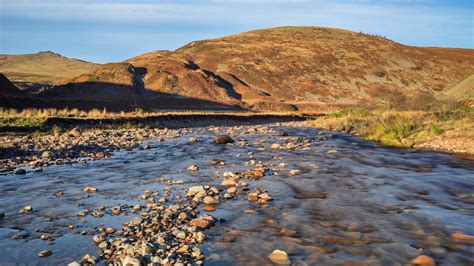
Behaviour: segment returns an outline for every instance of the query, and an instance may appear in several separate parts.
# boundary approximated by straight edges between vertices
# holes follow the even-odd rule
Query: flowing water
[[[473,246],[455,242],[448,236],[455,231],[474,236],[474,159],[437,152],[386,148],[348,135],[325,132],[310,128],[272,126],[268,129],[264,127],[254,132],[247,127],[232,129],[233,137],[238,141],[230,145],[216,145],[211,142],[218,132],[207,128],[195,129],[177,138],[161,142],[149,140],[151,149],[118,152],[110,159],[47,167],[43,172],[0,176],[0,211],[5,212],[5,218],[0,219],[0,265],[58,265],[80,260],[86,253],[96,255],[98,250],[91,238],[97,226],[108,226],[119,228],[123,222],[131,220],[136,214],[114,216],[106,214],[101,218],[75,216],[83,209],[94,209],[101,205],[109,208],[118,204],[132,204],[143,203],[139,198],[145,190],[163,191],[167,184],[162,178],[185,181],[183,185],[175,187],[173,194],[183,194],[186,188],[193,185],[219,185],[223,178],[216,178],[216,173],[244,171],[256,167],[248,164],[250,160],[261,161],[269,170],[261,180],[247,180],[250,187],[268,191],[274,200],[263,206],[247,201],[245,193],[234,199],[224,201],[210,214],[222,220],[206,232],[208,238],[202,248],[207,258],[204,263],[209,265],[232,264],[259,265],[271,263],[266,257],[275,249],[285,250],[289,255],[291,262],[298,265],[336,265],[351,262],[361,262],[372,265],[401,265],[422,254],[428,255],[441,265],[471,265],[474,261]],[[271,143],[294,144],[295,149],[269,149]],[[53,256],[38,259],[37,253],[42,250],[52,250]],[[26,205],[33,206],[33,212],[24,215],[17,212]],[[100,191],[89,194],[81,191],[86,186],[97,187]],[[185,171],[190,164],[197,164],[201,169],[195,173]],[[210,159],[225,160],[225,165],[210,165]],[[54,241],[39,240],[41,234],[53,235]],[[282,137],[277,134],[278,129],[289,133],[289,137]],[[287,174],[293,169],[299,169],[301,173],[291,176]],[[193,144],[188,140],[192,135],[201,139]],[[22,235],[24,239],[12,240],[12,235]],[[252,208],[256,213],[243,213]],[[81,232],[93,233],[84,236]]]

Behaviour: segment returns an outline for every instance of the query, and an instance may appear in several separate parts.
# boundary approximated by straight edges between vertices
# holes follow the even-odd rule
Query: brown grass
[[[320,128],[338,131],[343,131],[360,136],[364,137],[365,139],[377,141],[390,146],[415,147],[426,147],[474,154],[474,108],[465,107],[449,111],[432,112],[416,111],[374,110],[370,111],[363,108],[344,109],[321,118],[314,120],[308,121],[308,125]]]

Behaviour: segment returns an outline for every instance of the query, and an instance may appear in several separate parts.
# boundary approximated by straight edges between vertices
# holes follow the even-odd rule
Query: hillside
[[[11,95],[21,95],[23,94],[21,90],[20,90],[13,84],[1,73],[0,74],[0,96]]]
[[[460,100],[467,100],[474,99],[474,74],[473,74],[455,86],[450,89],[445,91],[445,96]]]
[[[474,73],[474,50],[462,49],[410,47],[380,37],[376,37],[344,30],[314,27],[283,27],[253,31],[215,39],[193,42],[176,51],[190,55],[197,64],[227,79],[242,96],[242,100],[250,104],[262,102],[281,102],[296,105],[300,107],[331,104],[348,105],[370,104],[374,102],[379,92],[400,92],[410,96],[428,92],[441,96],[441,92],[449,89]]]
[[[73,78],[93,70],[97,67],[97,64],[87,62],[75,59],[64,57],[58,54],[49,51],[32,54],[8,55],[4,54],[0,55],[0,72],[6,76],[14,83],[24,88],[28,88],[49,85],[61,84]]]
[[[372,106],[380,102],[382,98],[392,95],[405,97],[402,104],[418,105],[418,99],[451,98],[464,102],[474,89],[468,77],[474,74],[474,50],[466,49],[411,47],[384,38],[338,29],[314,27],[282,27],[247,32],[220,38],[192,42],[174,51],[156,51],[137,56],[120,63],[98,66],[83,62],[83,72],[65,82],[67,74],[62,74],[64,83],[41,94],[46,97],[103,101],[122,103],[129,108],[131,103],[145,108],[158,109],[171,105],[167,98],[179,99],[179,105],[170,108],[183,109],[189,108],[185,101],[201,101],[201,106],[220,105],[229,107],[236,106],[256,110],[317,112],[337,107],[360,105]],[[39,67],[27,61],[21,61],[30,72],[40,73]],[[48,64],[45,69],[63,69],[64,65]],[[24,82],[42,82],[39,77],[31,76]],[[58,56],[47,52],[48,58]],[[59,83],[59,77],[54,82]]]

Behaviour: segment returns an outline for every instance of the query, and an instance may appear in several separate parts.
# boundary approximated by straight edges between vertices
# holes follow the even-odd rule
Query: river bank
[[[375,141],[389,146],[420,149],[429,149],[470,155],[474,155],[474,108],[464,108],[451,111],[442,112],[400,111],[391,111],[369,110],[362,108],[352,108],[342,110],[334,113],[321,116],[315,119],[308,120],[307,125],[327,130],[331,130],[341,132],[358,136],[368,140]]]

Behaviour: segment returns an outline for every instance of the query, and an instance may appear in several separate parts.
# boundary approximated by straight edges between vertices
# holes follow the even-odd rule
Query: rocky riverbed
[[[258,265],[275,263],[300,265],[329,264],[351,265],[368,264],[469,265],[473,263],[474,175],[474,161],[466,157],[434,152],[384,148],[348,135],[304,127],[299,123],[250,126],[127,130],[79,132],[72,131],[60,136],[32,136],[2,137],[0,141],[9,153],[2,153],[3,174],[0,180],[0,264],[74,265],[85,264],[117,264],[132,265],[243,264]]]

